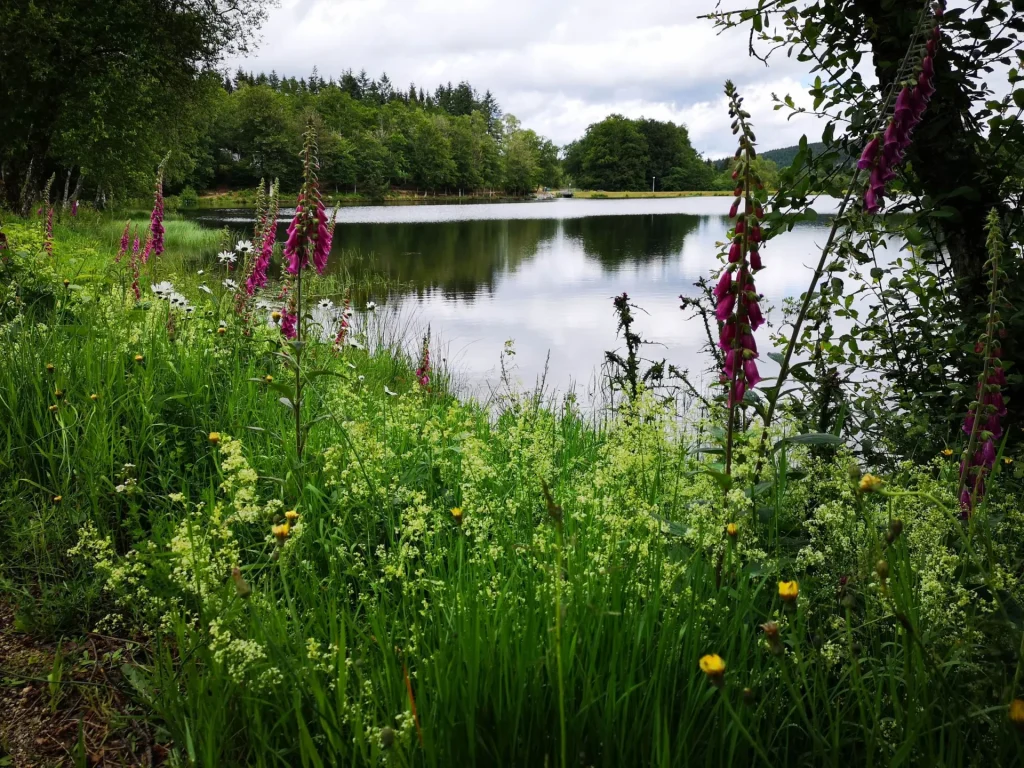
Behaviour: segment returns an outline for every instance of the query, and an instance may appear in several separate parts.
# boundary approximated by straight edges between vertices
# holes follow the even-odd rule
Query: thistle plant
[[[1002,419],[1007,412],[1002,392],[1006,379],[1001,360],[1001,337],[1006,330],[999,311],[1007,302],[1000,286],[1006,279],[1001,261],[1005,250],[998,214],[993,208],[988,217],[987,226],[988,230],[987,249],[989,257],[985,267],[989,274],[989,296],[985,328],[979,339],[975,349],[983,358],[982,370],[979,376],[974,400],[970,407],[962,429],[969,438],[961,457],[959,493],[963,517],[968,517],[985,493],[985,480],[996,460],[996,443],[1003,435]]]
[[[726,475],[731,473],[736,410],[748,389],[757,385],[761,380],[756,362],[758,353],[753,334],[764,322],[752,274],[763,268],[759,249],[762,239],[760,222],[764,214],[756,195],[763,186],[752,164],[756,156],[755,137],[749,121],[750,115],[742,108],[743,100],[731,81],[726,81],[725,92],[730,101],[729,115],[733,118],[732,131],[740,137],[732,176],[737,183],[729,217],[736,220],[731,234],[727,260],[713,293],[716,300],[716,317],[719,322],[719,345],[725,356],[720,380],[727,386],[728,420],[726,442]]]

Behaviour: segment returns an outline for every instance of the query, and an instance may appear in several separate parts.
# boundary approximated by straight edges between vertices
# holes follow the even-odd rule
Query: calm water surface
[[[637,327],[644,337],[661,345],[648,348],[648,355],[690,370],[697,382],[708,362],[697,353],[703,341],[703,327],[679,309],[679,295],[697,295],[693,283],[717,268],[718,245],[728,228],[729,197],[617,200],[563,200],[528,203],[346,207],[339,209],[331,263],[346,262],[351,271],[383,273],[398,286],[385,295],[359,296],[355,309],[361,310],[367,297],[379,303],[378,313],[414,330],[431,327],[436,349],[474,394],[484,394],[499,381],[499,358],[507,340],[514,340],[516,375],[531,387],[543,371],[550,352],[547,383],[560,391],[589,389],[606,350],[620,347],[611,298],[625,291],[645,311],[638,314]],[[775,240],[762,252],[766,269],[757,275],[757,287],[764,295],[770,324],[780,319],[782,299],[801,294],[826,238],[835,201],[818,201],[819,218]],[[220,210],[197,213],[195,219],[212,227],[250,228],[253,218],[251,210]],[[279,238],[294,211],[281,210]],[[757,335],[767,339],[766,328]]]

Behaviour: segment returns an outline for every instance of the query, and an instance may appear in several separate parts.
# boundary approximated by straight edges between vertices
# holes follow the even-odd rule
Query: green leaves
[[[781,448],[787,445],[805,445],[818,446],[827,445],[836,446],[841,445],[845,442],[841,437],[828,433],[806,433],[804,434],[796,435],[783,438],[775,443],[773,447],[773,451],[777,451]]]

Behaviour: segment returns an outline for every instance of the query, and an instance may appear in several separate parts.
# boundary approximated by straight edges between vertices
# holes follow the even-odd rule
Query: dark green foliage
[[[819,370],[838,369],[839,379],[854,412],[846,427],[872,460],[932,454],[955,440],[972,397],[980,362],[972,349],[985,321],[987,290],[982,265],[987,261],[985,217],[995,208],[1008,239],[1019,244],[1024,227],[1020,202],[1024,194],[1024,123],[1020,120],[1024,96],[1019,68],[1024,58],[1024,7],[1019,0],[994,0],[967,11],[953,6],[935,21],[930,4],[827,0],[798,10],[790,3],[774,0],[761,4],[761,13],[722,15],[724,25],[754,25],[754,38],[773,48],[784,47],[813,67],[813,111],[827,120],[820,152],[804,138],[780,179],[780,189],[768,218],[770,237],[784,232],[807,213],[814,193],[823,192],[843,199],[849,190],[853,203],[838,225],[843,233],[823,267],[798,344]],[[896,88],[917,77],[924,43],[937,23],[941,32],[934,60],[935,92],[889,187],[885,213],[866,217],[859,200],[866,179],[863,171],[854,182],[853,163],[874,133],[883,130],[892,111]],[[1024,410],[1024,380],[1019,371],[1024,318],[1019,306],[1005,316],[1006,336],[1001,353],[1007,366],[1010,421],[1019,421]],[[1024,296],[1024,270],[1011,258],[1006,273],[1006,296]],[[859,73],[868,56],[881,88],[866,83]],[[879,267],[881,250],[901,249],[901,257]],[[778,105],[795,113],[807,112],[785,96]],[[1019,431],[1009,430],[1011,444],[1019,439]]]
[[[242,0],[222,9],[218,4],[194,1],[177,3],[143,0],[99,4],[78,0],[11,0],[0,5],[0,104],[0,166],[3,170],[5,201],[13,207],[18,203],[18,186],[28,175],[30,196],[36,195],[54,169],[84,174],[93,193],[119,196],[147,188],[153,169],[168,150],[175,150],[167,172],[173,177],[192,172],[221,79],[209,69],[225,51],[245,48],[251,30],[264,16],[265,0]]]
[[[685,126],[648,119],[631,120],[620,115],[611,115],[602,121],[589,126],[585,135],[565,147],[565,170],[578,188],[612,191],[638,191],[654,189],[664,191],[681,191],[711,189],[713,174],[692,147]]]

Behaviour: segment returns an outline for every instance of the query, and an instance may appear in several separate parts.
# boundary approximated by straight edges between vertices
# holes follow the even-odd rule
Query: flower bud
[[[239,567],[235,566],[232,570],[231,576],[235,586],[237,595],[244,600],[249,597],[251,593],[251,588],[244,578]]]
[[[889,565],[887,561],[883,560],[880,560],[876,563],[875,570],[880,580],[884,582],[889,577]]]

